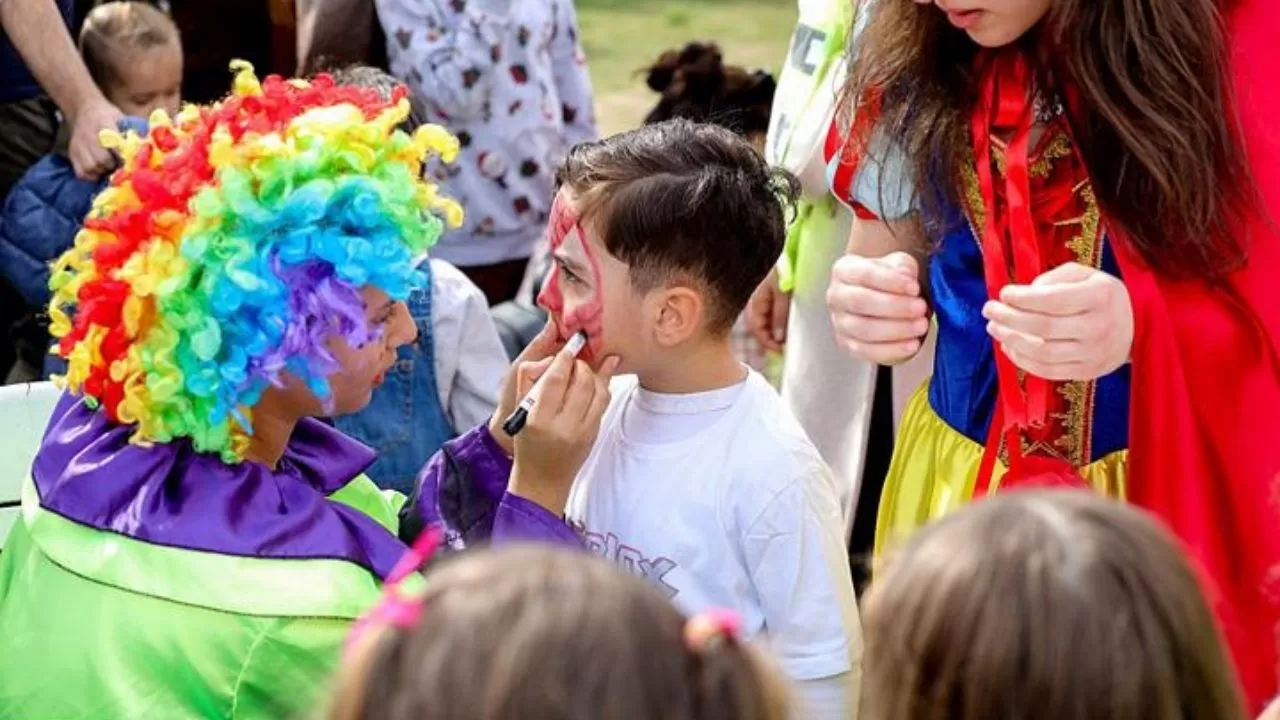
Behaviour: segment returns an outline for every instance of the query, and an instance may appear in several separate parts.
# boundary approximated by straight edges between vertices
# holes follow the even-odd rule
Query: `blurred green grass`
[[[579,23],[596,97],[596,106],[602,133],[608,134],[636,127],[658,98],[649,90],[639,69],[652,63],[665,49],[679,47],[690,41],[712,41],[721,46],[727,64],[778,71],[785,57],[788,42],[796,17],[796,0],[576,0]]]

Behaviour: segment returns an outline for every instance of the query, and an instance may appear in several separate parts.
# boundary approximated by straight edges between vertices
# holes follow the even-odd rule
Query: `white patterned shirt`
[[[571,146],[596,137],[591,89],[578,36],[576,13],[572,0],[375,0],[386,35],[391,72],[408,85],[430,121],[448,127],[462,142],[462,150],[455,164],[430,168],[444,191],[463,205],[467,217],[463,228],[446,234],[432,255],[463,267],[492,264],[530,257],[544,230],[554,193],[554,173]]]

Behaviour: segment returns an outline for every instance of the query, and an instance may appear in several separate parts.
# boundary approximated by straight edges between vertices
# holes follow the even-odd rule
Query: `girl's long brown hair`
[[[1257,203],[1238,131],[1231,97],[1224,21],[1215,0],[1055,0],[1048,16],[1021,40],[1043,86],[1062,96],[1065,86],[1077,89],[1081,103],[1070,114],[1074,136],[1102,210],[1112,226],[1125,232],[1151,268],[1173,276],[1214,276],[1244,261],[1244,241],[1237,234],[1240,216]],[[973,65],[980,48],[951,24],[936,7],[903,0],[878,0],[858,3],[871,16],[853,51],[852,67],[841,97],[841,117],[847,129],[855,108],[878,95],[880,132],[907,154],[917,180],[922,217],[935,238],[943,207],[959,198],[962,163],[971,162],[969,122],[980,92]],[[865,146],[867,138],[853,138]]]

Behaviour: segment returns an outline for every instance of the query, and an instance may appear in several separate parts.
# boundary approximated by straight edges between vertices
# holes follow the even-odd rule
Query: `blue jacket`
[[[44,308],[52,298],[48,287],[50,263],[71,247],[96,196],[107,185],[107,176],[95,182],[78,179],[68,158],[56,152],[45,156],[27,171],[11,190],[0,211],[0,274],[20,291],[29,308]],[[126,118],[120,128],[146,133],[146,122],[137,118]]]

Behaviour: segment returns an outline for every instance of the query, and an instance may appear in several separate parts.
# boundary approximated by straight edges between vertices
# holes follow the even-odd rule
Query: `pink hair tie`
[[[382,594],[377,604],[368,612],[356,621],[348,635],[344,647],[344,654],[349,658],[354,649],[369,630],[377,626],[388,626],[406,630],[416,626],[422,614],[423,604],[421,595],[405,598],[400,590],[404,579],[422,568],[438,551],[443,542],[443,533],[437,525],[426,529],[395,565],[385,581]]]
[[[684,627],[684,641],[691,651],[700,652],[711,642],[725,638],[738,639],[742,623],[741,616],[736,612],[724,609],[712,609],[698,614],[688,619]]]

